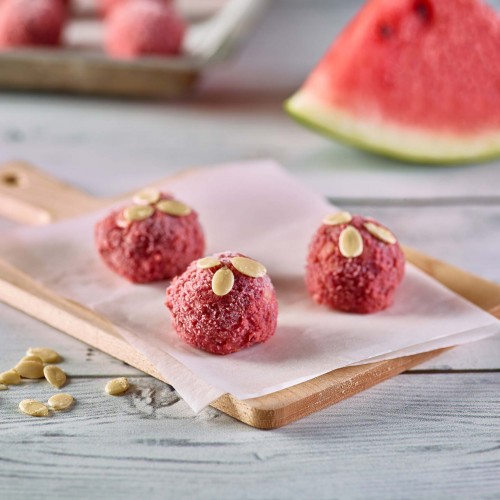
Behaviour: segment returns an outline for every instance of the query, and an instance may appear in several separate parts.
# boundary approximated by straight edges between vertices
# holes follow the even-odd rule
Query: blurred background
[[[0,160],[25,159],[81,187],[102,195],[116,194],[136,187],[138,174],[147,183],[182,167],[258,157],[273,157],[293,168],[309,163],[307,168],[320,169],[321,158],[308,159],[308,154],[330,154],[332,144],[298,127],[282,110],[282,102],[295,91],[324,52],[337,32],[361,5],[361,1],[332,2],[328,1],[275,0],[267,3],[266,9],[227,59],[205,69],[196,89],[181,99],[143,100],[72,96],[68,94],[0,91]],[[113,172],[113,183],[106,180],[96,192],[95,176],[105,176],[106,172]],[[191,1],[202,5],[205,0]]]
[[[0,91],[0,161],[19,159],[28,161],[57,176],[97,195],[111,195],[135,188],[139,182],[145,184],[185,167],[269,156],[281,162],[313,188],[341,203],[345,199],[425,197],[495,196],[498,191],[495,183],[497,167],[494,163],[458,167],[452,171],[447,167],[402,166],[391,160],[366,154],[327,140],[297,125],[282,109],[283,101],[299,87],[341,29],[363,4],[362,0],[272,0],[265,3],[223,60],[213,62],[202,69],[199,83],[182,98],[143,99],[73,95],[67,92]],[[201,18],[219,6],[207,0],[187,0],[178,7],[187,12],[186,1],[199,10]],[[25,71],[29,75],[31,70],[26,62]],[[500,1],[489,2],[498,6]]]

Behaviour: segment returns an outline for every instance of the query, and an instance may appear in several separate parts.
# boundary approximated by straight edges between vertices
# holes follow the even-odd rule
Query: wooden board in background
[[[280,427],[355,394],[435,356],[444,350],[430,352],[361,366],[342,368],[290,388],[257,398],[241,401],[228,394],[214,402],[213,406],[249,425],[264,429]],[[0,300],[5,302],[161,380],[167,382],[144,357],[123,340],[109,321],[81,305],[60,297],[38,284],[28,276],[0,260]],[[43,224],[84,213],[117,201],[117,199],[97,199],[66,185],[23,163],[11,163],[0,168],[0,214],[25,223]],[[472,302],[500,317],[500,286],[410,249],[406,249],[408,259],[423,270]],[[157,183],[162,184],[168,183],[168,178]]]
[[[72,10],[63,37],[63,46],[59,48],[23,48],[0,52],[0,89],[47,91],[133,98],[177,97],[191,90],[205,68],[229,53],[250,28],[265,7],[266,0],[211,0],[207,1],[187,0],[181,1],[179,7],[189,23],[182,55],[173,57],[144,57],[126,60],[111,58],[105,54],[102,47],[105,27],[102,19],[97,15],[94,2],[87,0],[71,0]]]

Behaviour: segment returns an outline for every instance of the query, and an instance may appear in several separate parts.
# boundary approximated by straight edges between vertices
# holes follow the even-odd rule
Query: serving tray
[[[231,52],[237,42],[248,30],[265,7],[268,0],[181,0],[176,3],[188,22],[188,28],[183,55],[174,57],[146,57],[138,59],[122,60],[109,57],[102,50],[104,24],[97,14],[93,0],[71,0],[71,7],[73,12],[64,33],[62,48],[25,48],[0,52],[0,89],[47,91],[134,98],[175,97],[186,93],[193,87],[202,71]]]
[[[287,424],[353,395],[438,355],[446,348],[397,359],[339,369],[295,386],[261,397],[241,401],[229,394],[224,395],[211,405],[248,425],[263,429],[273,429]],[[147,360],[120,336],[111,322],[104,317],[81,305],[57,295],[39,284],[30,277],[0,259],[0,300],[56,328],[153,376],[168,383]],[[0,167],[0,214],[21,223],[43,225],[65,218],[73,217],[112,204],[129,197],[130,193],[118,198],[95,198],[55,179],[25,163],[13,162]],[[408,260],[458,294],[500,318],[500,286],[409,248],[404,248]],[[158,185],[168,184],[170,178],[159,180]],[[177,175],[190,175],[189,171]]]

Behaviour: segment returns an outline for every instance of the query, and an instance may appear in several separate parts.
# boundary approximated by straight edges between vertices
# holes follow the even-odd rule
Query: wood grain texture
[[[0,496],[16,499],[28,498],[41,492],[52,498],[66,498],[85,499],[94,497],[131,499],[146,496],[151,499],[170,498],[244,499],[337,498],[495,498],[500,488],[498,443],[500,400],[498,391],[500,373],[483,374],[425,375],[402,375],[282,429],[263,434],[209,408],[196,417],[169,387],[151,379],[131,378],[132,389],[124,397],[110,397],[103,392],[107,378],[73,379],[65,389],[76,397],[77,403],[72,412],[56,414],[49,419],[33,419],[16,411],[18,400],[28,397],[45,399],[53,393],[46,384],[26,384],[0,394]]]
[[[275,429],[281,427],[348,398],[436,356],[445,351],[443,349],[381,362],[338,369],[303,383],[268,395],[241,401],[228,394],[215,401],[212,406],[237,419],[261,429]]]
[[[193,68],[186,64],[179,64],[175,61],[165,63],[161,61],[151,64],[125,62],[92,56],[76,56],[72,50],[57,54],[52,51],[25,51],[3,54],[0,58],[0,88],[4,89],[69,92],[79,94],[89,94],[119,97],[149,97],[178,97],[190,91],[199,78],[199,69]],[[30,71],[25,71],[28,66]]]
[[[228,393],[211,405],[250,425],[263,429],[271,429],[280,427],[353,395],[438,355],[442,350],[355,367],[336,370],[296,386],[261,397],[240,401]],[[40,320],[69,334],[163,381],[168,382],[146,359],[123,340],[110,322],[85,307],[56,295],[7,263],[0,260],[0,299]],[[10,201],[19,192],[23,206],[29,207],[31,194],[34,199],[34,210],[43,207],[44,213],[50,214],[52,220],[68,217],[66,204],[70,202],[74,211],[83,213],[105,204],[105,200],[92,199],[86,195],[72,196],[74,189],[50,178],[44,178],[44,174],[33,167],[13,162],[4,167],[4,179],[22,179],[18,185],[4,187]],[[409,260],[453,290],[487,310],[500,305],[500,287],[408,248],[406,252]],[[29,215],[31,211],[27,207],[25,213]],[[189,171],[178,175],[190,175]]]

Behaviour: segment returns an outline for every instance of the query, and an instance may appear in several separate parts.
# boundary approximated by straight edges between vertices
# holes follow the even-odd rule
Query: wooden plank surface
[[[103,393],[106,379],[97,377],[72,380],[71,389],[78,401],[72,413],[56,415],[49,420],[29,418],[14,411],[18,400],[35,394],[46,397],[52,393],[45,387],[25,386],[2,395],[0,430],[0,496],[11,498],[29,498],[40,493],[58,499],[67,498],[68,490],[75,499],[90,498],[90,492],[102,498],[191,498],[244,499],[309,498],[496,498],[498,491],[498,425],[500,373],[467,374],[403,375],[287,427],[263,435],[252,428],[242,425],[212,408],[194,417],[185,404],[166,385],[144,378],[131,378],[133,388],[127,396],[111,398]]]
[[[397,377],[287,427],[265,434],[240,424],[214,410],[215,420],[177,419],[179,404],[162,408],[164,419],[116,399],[116,411],[109,413],[90,402],[79,408],[79,417],[48,421],[26,420],[5,403],[6,394],[0,393],[0,443],[7,460],[0,460],[0,498],[24,499],[41,491],[55,498],[67,498],[67,490],[77,498],[136,498],[163,499],[170,493],[178,498],[342,498],[419,499],[426,498],[495,499],[500,489],[499,402],[500,341],[490,339],[449,351],[428,364],[429,371]],[[362,0],[277,0],[239,58],[208,73],[194,99],[173,105],[122,102],[52,96],[0,94],[0,162],[22,157],[91,194],[110,196],[131,190],[140,182],[148,183],[185,166],[261,156],[274,156],[310,186],[349,205],[353,212],[374,213],[396,228],[402,240],[435,256],[446,250],[447,259],[458,266],[497,282],[500,214],[498,161],[474,167],[422,169],[404,166],[343,148],[303,130],[282,114],[280,102],[293,91],[325,49],[333,31],[361,4]],[[86,346],[0,303],[0,358],[17,359],[26,338],[50,345],[64,337],[64,349],[83,376],[80,380],[92,401],[109,401],[100,391],[106,379],[94,377],[117,373],[113,359],[103,355],[86,362]],[[443,229],[428,239],[426,229],[438,225]],[[149,389],[157,387],[154,379],[141,378]],[[0,231],[14,225],[0,219]],[[144,440],[142,445],[132,442],[134,433]],[[459,234],[464,235],[455,246],[449,242]],[[413,231],[413,220],[426,231]],[[17,404],[15,392],[8,393]],[[375,203],[365,204],[366,196]]]

